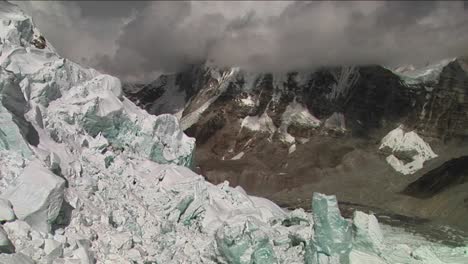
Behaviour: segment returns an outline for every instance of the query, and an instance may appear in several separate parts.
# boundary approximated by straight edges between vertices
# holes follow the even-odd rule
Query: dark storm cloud
[[[353,2],[349,1],[279,2],[242,1],[232,2],[208,1],[193,2],[171,1],[141,2],[123,1],[77,2],[67,3],[50,1],[41,3],[32,1],[29,7],[41,29],[63,55],[83,62],[124,78],[152,78],[154,73],[179,70],[188,64],[208,60],[220,66],[237,66],[260,71],[283,71],[328,65],[377,63],[390,65],[415,64],[461,55],[467,52],[468,40],[468,15],[467,2],[407,1],[369,1]]]

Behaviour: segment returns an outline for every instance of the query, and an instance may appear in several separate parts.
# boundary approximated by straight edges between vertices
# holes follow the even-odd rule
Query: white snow
[[[374,215],[368,215],[359,211],[354,212],[353,223],[354,234],[353,241],[353,248],[365,252],[380,254],[382,249],[383,241],[383,235],[377,220]]]
[[[14,246],[8,237],[8,235],[5,231],[1,225],[0,227],[0,254],[3,253],[13,253],[14,251]]]
[[[55,219],[59,213],[62,204],[65,185],[65,181],[61,178],[55,175],[49,170],[45,168],[37,161],[33,161],[27,166],[17,180],[16,184],[13,184],[11,189],[6,191],[5,196],[12,204],[16,215],[19,219],[27,221],[32,226],[43,232],[50,232],[50,225]]]
[[[296,139],[291,135],[287,132],[290,125],[298,125],[302,127],[309,128],[317,128],[321,125],[321,121],[310,113],[308,109],[303,104],[299,103],[295,99],[290,103],[289,103],[282,115],[281,120],[281,124],[279,128],[280,136],[280,140],[286,143],[293,144],[295,143]]]
[[[231,160],[237,160],[241,159],[244,155],[246,153],[242,152],[239,152],[238,154],[231,158]]]
[[[412,252],[412,256],[417,260],[419,260],[423,262],[423,263],[432,264],[443,264],[446,262],[441,261],[434,253],[431,249],[426,246],[421,246]]]
[[[16,217],[14,212],[12,208],[12,205],[10,201],[6,199],[4,199],[0,197],[0,222],[3,221],[11,221],[15,220]]]
[[[63,244],[53,239],[45,239],[44,242],[44,252],[46,255],[48,257],[46,258],[51,260],[62,257],[63,255]]]
[[[402,74],[409,72],[412,72],[416,70],[415,66],[413,65],[404,65],[400,66],[394,69],[394,72]]]
[[[241,104],[245,106],[252,107],[256,105],[255,101],[253,100],[251,95],[248,95],[247,98],[244,98],[240,99]]]
[[[296,144],[292,144],[289,148],[288,150],[288,154],[291,154],[296,151]]]
[[[241,120],[241,129],[245,127],[246,128],[253,131],[259,131],[272,133],[276,131],[276,128],[271,118],[270,118],[266,112],[265,112],[260,116],[247,116]]]
[[[363,252],[356,250],[352,249],[350,253],[349,258],[349,264],[387,264],[387,262],[378,257],[374,255]]]
[[[16,254],[0,254],[0,263],[5,264],[35,264],[35,262],[29,257],[23,254],[19,253],[14,253]]]
[[[400,67],[393,71],[395,73],[401,76],[404,81],[409,84],[432,82],[438,81],[440,74],[445,66],[457,59],[455,58],[450,58],[446,59],[433,63],[429,64],[426,66],[420,68],[416,68],[413,66],[404,67]]]
[[[401,126],[389,132],[382,140],[379,149],[384,150],[388,149],[392,152],[386,159],[389,164],[397,171],[406,175],[414,173],[422,168],[425,161],[435,158],[438,156],[434,153],[429,144],[419,137],[417,133],[413,131],[407,132],[404,131],[402,126]],[[403,156],[411,161],[406,162],[397,156]]]
[[[341,217],[336,206],[336,198],[320,195],[319,207],[311,214],[299,209],[292,212],[286,212],[267,199],[247,195],[241,188],[230,187],[228,181],[215,186],[186,167],[191,165],[194,140],[183,134],[177,118],[171,115],[152,116],[139,109],[121,94],[120,80],[80,66],[62,58],[49,47],[40,51],[29,43],[35,30],[31,19],[9,3],[0,2],[0,46],[2,55],[0,59],[0,95],[14,91],[25,97],[15,107],[27,110],[25,117],[37,131],[40,143],[36,146],[29,145],[14,122],[7,122],[8,133],[9,147],[0,149],[0,196],[9,200],[18,219],[1,224],[1,244],[7,244],[7,238],[15,248],[15,254],[0,254],[0,263],[13,264],[52,263],[82,264],[103,263],[238,263],[304,263],[318,259],[333,262],[348,257],[345,251],[336,250],[334,244],[348,250],[353,242],[349,236],[355,234],[359,241],[375,243],[378,224],[370,217],[356,217],[357,232],[350,229],[351,223]],[[243,126],[256,131],[275,131],[271,120],[265,112],[262,116],[244,119]],[[379,263],[394,253],[383,250],[380,255],[366,251],[350,252],[354,264],[370,260]],[[399,251],[403,263],[411,263],[414,259],[411,253],[421,245],[399,246],[408,250]],[[317,252],[316,238],[334,254],[330,257]],[[12,113],[0,101],[1,109],[11,121]],[[386,249],[401,243],[384,239]],[[196,120],[197,114],[185,120],[187,126]],[[444,259],[439,251],[435,251],[436,258]],[[221,79],[226,76],[213,74],[214,78]],[[420,257],[428,252],[423,251],[414,255]],[[463,257],[460,249],[455,255]],[[6,72],[4,65],[8,65],[10,72]],[[384,237],[394,234],[382,232]],[[30,55],[31,65],[26,64]],[[332,238],[344,238],[336,242]],[[331,223],[337,230],[326,225]]]
[[[282,126],[287,128],[290,124],[295,123],[302,125],[302,126],[316,128],[320,126],[321,122],[319,119],[312,115],[306,107],[295,100],[292,101],[286,108],[282,116]]]

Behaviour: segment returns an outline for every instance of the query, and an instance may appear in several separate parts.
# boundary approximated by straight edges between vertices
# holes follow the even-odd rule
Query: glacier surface
[[[467,248],[448,248],[422,240],[414,242],[409,234],[409,239],[400,241],[385,239],[396,235],[394,231],[382,231],[375,217],[358,211],[352,219],[344,219],[338,210],[336,197],[319,194],[313,196],[313,214],[302,210],[286,211],[267,199],[247,195],[241,187],[230,187],[228,182],[216,185],[206,182],[203,177],[190,170],[195,142],[183,133],[176,117],[169,115],[152,116],[137,107],[122,95],[121,85],[118,79],[81,66],[59,56],[51,45],[43,38],[31,19],[15,6],[6,2],[0,2],[0,255],[0,263],[11,264],[50,263],[57,264],[130,263],[214,263],[263,264],[278,263],[434,263],[432,259],[445,263],[468,263]],[[195,114],[182,121],[187,127],[198,118]],[[293,119],[314,119],[307,112]],[[253,129],[251,122],[246,120],[246,127]]]

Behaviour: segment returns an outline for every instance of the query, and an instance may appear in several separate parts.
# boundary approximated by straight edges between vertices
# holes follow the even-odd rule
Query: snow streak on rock
[[[337,80],[336,84],[332,86],[332,92],[326,96],[330,99],[335,99],[341,96],[346,96],[349,91],[350,88],[355,84],[359,77],[359,73],[356,67],[352,66],[347,66],[349,67],[342,66],[339,73],[331,71],[334,76],[335,80]]]
[[[198,121],[203,112],[207,110],[211,104],[217,100],[219,96],[220,96],[227,90],[229,83],[227,80],[233,77],[238,72],[238,68],[233,68],[229,71],[225,72],[221,74],[220,72],[213,70],[210,72],[212,78],[216,79],[219,86],[216,87],[215,95],[211,97],[200,107],[186,116],[182,117],[181,121],[181,126],[182,130],[189,128]]]

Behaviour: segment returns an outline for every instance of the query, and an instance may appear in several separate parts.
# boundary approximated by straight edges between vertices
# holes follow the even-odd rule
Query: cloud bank
[[[207,61],[219,66],[236,66],[257,71],[287,71],[334,65],[381,64],[393,66],[405,64],[422,64],[444,58],[468,54],[468,6],[466,1],[453,2],[435,1],[358,1],[354,2],[346,1],[283,2],[239,1],[228,2],[208,1],[203,2],[125,1],[70,2],[40,1],[24,2],[19,0],[18,4],[30,12],[45,36],[63,55],[106,72],[131,80],[152,79],[157,73],[179,71],[189,64]]]

